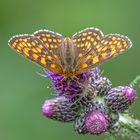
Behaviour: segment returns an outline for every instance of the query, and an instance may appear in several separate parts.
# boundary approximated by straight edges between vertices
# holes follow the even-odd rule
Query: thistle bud
[[[50,118],[58,121],[65,122],[70,122],[75,120],[76,114],[75,110],[76,109],[72,108],[71,103],[69,100],[64,97],[59,97],[55,99],[46,100],[44,104],[42,106],[42,112],[44,115],[45,116],[48,118]]]
[[[131,104],[132,104],[136,97],[136,92],[132,87],[128,86],[123,86],[125,87],[120,86],[119,87],[113,88],[109,91],[107,96],[106,97],[106,103],[109,108],[113,111],[118,111],[122,112],[128,109]]]

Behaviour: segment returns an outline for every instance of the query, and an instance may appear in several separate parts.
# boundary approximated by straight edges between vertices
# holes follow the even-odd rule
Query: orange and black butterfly
[[[9,46],[17,52],[28,59],[38,64],[47,70],[51,71],[55,73],[63,75],[66,77],[71,77],[89,70],[110,59],[127,50],[132,47],[132,43],[128,37],[116,34],[103,35],[103,34],[99,29],[95,28],[87,28],[75,34],[70,38],[64,38],[61,34],[55,33],[51,31],[45,30],[40,30],[31,35],[19,35],[12,37],[9,41]]]

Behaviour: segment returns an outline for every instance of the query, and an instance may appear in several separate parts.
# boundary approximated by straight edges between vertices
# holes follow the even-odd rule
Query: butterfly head
[[[77,73],[75,69],[67,70],[68,69],[63,69],[63,75],[68,78],[71,77],[75,76]]]

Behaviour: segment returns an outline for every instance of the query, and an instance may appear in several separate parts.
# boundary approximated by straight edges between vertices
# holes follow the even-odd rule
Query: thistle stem
[[[110,138],[110,140],[116,140],[116,136],[112,134]]]
[[[140,87],[140,76],[137,76],[130,84],[132,87],[136,89]]]
[[[140,121],[137,120],[132,118],[132,117],[127,114],[120,114],[120,118],[119,122],[122,128],[129,130],[129,132],[136,133],[134,134],[140,135],[139,129],[140,125],[139,127]]]

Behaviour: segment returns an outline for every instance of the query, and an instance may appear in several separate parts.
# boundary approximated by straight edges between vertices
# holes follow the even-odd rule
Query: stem
[[[94,101],[98,101],[98,102],[103,104],[104,106],[105,104],[105,102],[103,97],[96,96],[94,99]]]
[[[140,76],[138,76],[129,84],[136,89],[139,87],[140,87]]]
[[[138,135],[140,135],[139,130],[139,124],[140,122],[134,119],[130,116],[127,114],[120,114],[120,121],[119,122],[122,128],[129,130],[129,131]]]
[[[116,140],[116,137],[113,133],[110,137],[110,140]]]

